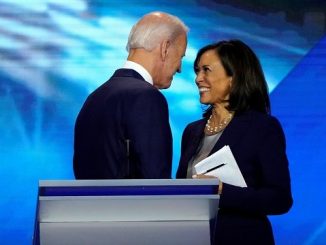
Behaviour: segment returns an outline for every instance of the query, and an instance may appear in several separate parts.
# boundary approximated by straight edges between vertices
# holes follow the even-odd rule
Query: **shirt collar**
[[[132,61],[127,60],[123,67],[122,68],[130,69],[134,70],[140,74],[144,79],[146,81],[152,85],[153,85],[153,80],[151,76],[147,70],[142,66],[139,64]]]

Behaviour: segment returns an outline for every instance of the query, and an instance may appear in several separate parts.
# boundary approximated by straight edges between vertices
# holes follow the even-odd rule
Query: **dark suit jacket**
[[[244,188],[234,186],[227,184],[223,184],[223,191],[220,199],[219,210],[216,222],[214,226],[215,230],[215,235],[213,239],[216,244],[273,244],[274,240],[271,226],[267,216],[273,214],[281,214],[287,212],[292,205],[292,199],[284,133],[277,119],[257,112],[250,111],[234,117],[217,142],[210,154],[214,153],[225,145],[229,145],[243,175],[248,187]],[[186,178],[187,168],[189,162],[194,155],[203,136],[206,118],[189,124],[184,131],[182,139],[181,157],[177,174],[177,178]]]
[[[109,80],[93,92],[87,99],[78,115],[75,126],[74,145],[74,156],[73,161],[75,178],[80,179],[110,179],[133,178],[171,178],[172,152],[172,136],[169,121],[168,106],[166,100],[160,91],[146,81],[136,72],[130,69],[118,69]]]

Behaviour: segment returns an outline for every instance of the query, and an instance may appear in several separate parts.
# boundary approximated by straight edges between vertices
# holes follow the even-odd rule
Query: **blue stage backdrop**
[[[72,164],[73,129],[76,116],[87,95],[110,77],[114,70],[122,66],[127,56],[125,49],[128,34],[134,22],[147,12],[158,10],[169,12],[180,17],[190,28],[188,49],[183,62],[182,73],[176,76],[170,89],[163,92],[168,99],[174,144],[173,177],[177,168],[180,151],[180,138],[186,123],[200,118],[203,108],[199,103],[198,91],[195,85],[192,66],[197,50],[204,45],[223,39],[235,38],[243,40],[253,48],[261,60],[270,89],[272,105],[272,113],[280,119],[286,134],[294,200],[294,206],[288,214],[271,217],[277,244],[293,244],[316,245],[326,244],[326,194],[325,190],[326,156],[324,148],[326,144],[326,84],[326,7],[324,1],[286,1],[188,0],[175,1],[163,0],[141,0],[137,1],[125,0],[122,6],[119,1],[85,0],[0,0],[0,223],[0,244],[31,244],[36,204],[38,180],[52,179],[73,179]]]

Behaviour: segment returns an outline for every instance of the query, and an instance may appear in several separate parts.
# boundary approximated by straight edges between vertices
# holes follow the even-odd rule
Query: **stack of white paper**
[[[226,145],[218,151],[198,163],[194,166],[197,174],[202,174],[214,176],[220,179],[224,183],[225,183],[241,187],[247,187],[246,183],[234,157],[229,146]]]

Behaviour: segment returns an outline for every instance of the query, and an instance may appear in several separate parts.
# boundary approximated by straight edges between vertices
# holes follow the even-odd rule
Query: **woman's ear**
[[[162,61],[166,61],[165,60],[168,54],[169,48],[171,44],[172,43],[168,40],[164,40],[161,44],[160,46],[161,52],[161,57]]]

